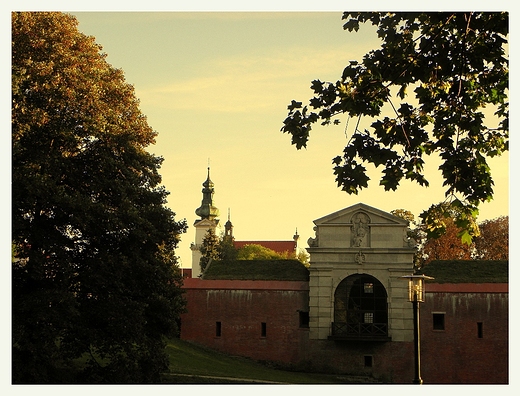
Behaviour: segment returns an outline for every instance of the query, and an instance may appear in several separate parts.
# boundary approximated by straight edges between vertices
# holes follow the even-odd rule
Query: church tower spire
[[[208,172],[206,181],[202,184],[204,189],[202,189],[203,197],[202,202],[200,207],[195,210],[195,213],[202,219],[206,219],[213,220],[219,216],[219,209],[213,205],[214,185],[210,178],[210,168],[208,165]]]
[[[195,242],[191,244],[192,256],[192,277],[198,277],[201,275],[200,264],[201,253],[200,249],[204,239],[209,230],[212,230],[216,235],[220,235],[221,226],[218,218],[219,214],[219,209],[215,206],[213,200],[214,190],[214,184],[210,178],[210,167],[208,166],[207,178],[204,182],[202,191],[203,195],[201,206],[195,210],[195,214],[201,217],[194,222],[195,232]]]

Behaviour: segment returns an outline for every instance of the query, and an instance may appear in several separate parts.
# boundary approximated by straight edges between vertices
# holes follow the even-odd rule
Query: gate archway
[[[389,340],[388,333],[388,296],[385,288],[381,282],[376,278],[367,274],[356,274],[347,277],[340,282],[337,287],[334,294],[334,321],[332,324],[332,338],[350,340],[376,340],[385,341]]]

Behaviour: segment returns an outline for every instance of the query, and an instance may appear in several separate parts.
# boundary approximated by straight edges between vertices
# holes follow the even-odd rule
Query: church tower
[[[224,235],[224,239],[229,239],[232,243],[234,239],[233,234],[233,226],[231,221],[230,220],[230,210],[228,207],[228,219],[226,223],[225,224],[225,228],[224,226],[225,231]]]
[[[213,199],[214,191],[214,184],[210,178],[210,169],[208,166],[208,172],[206,181],[204,182],[202,191],[203,195],[201,206],[195,210],[196,215],[200,217],[194,224],[196,236],[195,237],[195,242],[191,244],[192,256],[192,277],[195,278],[199,277],[200,273],[200,262],[201,254],[200,249],[203,240],[208,230],[212,229],[216,235],[220,234],[219,212],[218,208],[214,205]]]

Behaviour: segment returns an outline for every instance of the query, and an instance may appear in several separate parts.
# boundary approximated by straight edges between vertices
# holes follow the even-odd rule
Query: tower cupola
[[[231,221],[230,220],[230,210],[228,207],[228,219],[226,223],[225,224],[225,237],[227,237],[233,239],[233,226]]]
[[[208,166],[208,173],[206,181],[202,184],[203,186],[202,192],[203,196],[202,202],[200,207],[195,210],[196,215],[200,216],[201,219],[207,219],[212,220],[219,216],[219,209],[213,205],[214,185],[210,178],[210,169]]]

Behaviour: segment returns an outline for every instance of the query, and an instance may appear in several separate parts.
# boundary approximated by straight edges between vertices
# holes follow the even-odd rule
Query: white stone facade
[[[387,295],[387,335],[393,341],[413,341],[412,307],[407,298],[407,281],[400,277],[413,273],[413,256],[415,252],[415,242],[407,239],[408,221],[364,204],[359,203],[314,221],[316,237],[309,239],[310,273],[309,317],[310,339],[326,339],[333,334],[332,325],[334,321],[335,300],[335,292],[340,282],[351,275],[364,274],[372,276],[385,287]]]

